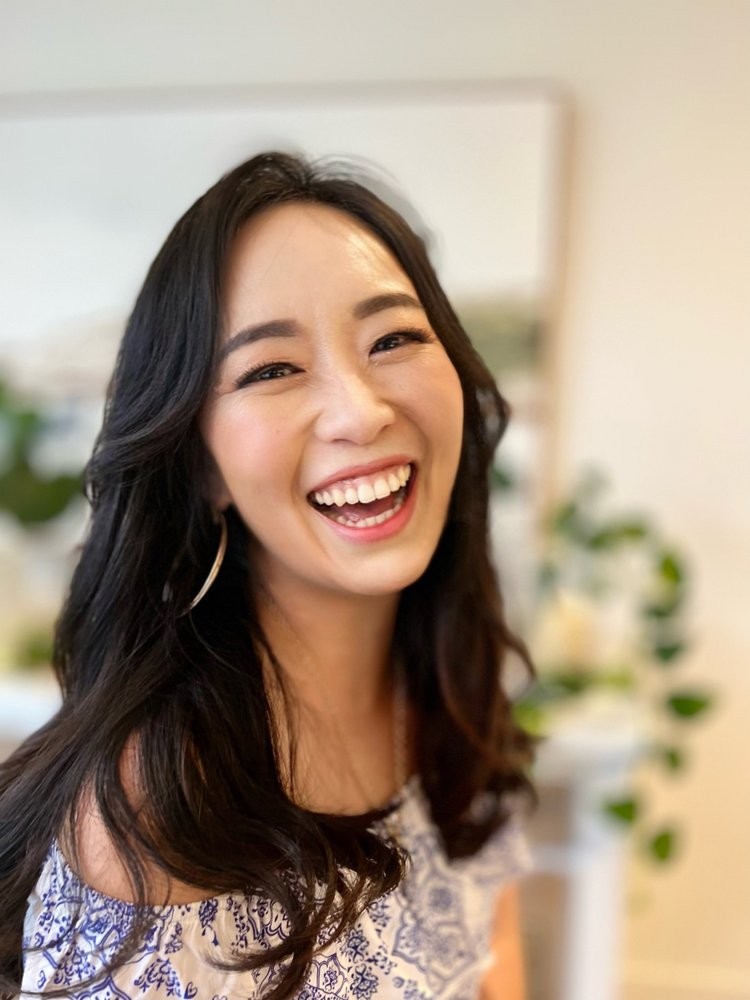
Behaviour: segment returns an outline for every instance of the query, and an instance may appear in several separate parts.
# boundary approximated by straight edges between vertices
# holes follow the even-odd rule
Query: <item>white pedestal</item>
[[[623,854],[627,844],[621,831],[603,815],[602,804],[607,798],[624,793],[628,776],[643,744],[643,729],[633,711],[609,711],[598,718],[583,712],[579,718],[574,716],[541,747],[536,772],[541,804],[529,827],[537,872],[524,888],[525,928],[528,940],[530,1000],[616,1000],[618,989],[618,962],[623,901]]]

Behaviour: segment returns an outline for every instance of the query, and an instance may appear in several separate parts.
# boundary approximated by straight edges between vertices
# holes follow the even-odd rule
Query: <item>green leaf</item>
[[[620,529],[623,539],[629,541],[635,541],[644,539],[648,537],[651,530],[649,526],[645,521],[639,520],[625,521],[621,523]]]
[[[578,506],[574,501],[570,501],[561,505],[554,515],[552,522],[552,529],[558,534],[575,539],[579,539],[581,535],[581,528],[579,511]]]
[[[517,702],[517,706],[527,705],[542,709],[549,705],[553,705],[566,700],[579,691],[572,692],[568,687],[559,681],[556,673],[537,678],[533,684]]]
[[[606,526],[593,532],[587,540],[587,546],[592,549],[599,550],[611,549],[618,544],[619,540],[616,527],[612,526]]]
[[[683,750],[675,746],[669,745],[656,747],[656,754],[667,770],[673,773],[677,772],[683,769],[685,765],[685,756]]]
[[[694,691],[684,691],[680,692],[674,692],[666,697],[665,706],[669,712],[677,718],[682,720],[693,719],[702,714],[712,706],[713,702],[712,696],[706,693]]]
[[[632,670],[628,667],[616,668],[600,672],[598,684],[605,689],[624,691],[629,691],[633,689],[635,684],[635,678]]]
[[[542,592],[547,591],[556,585],[558,578],[559,572],[555,564],[550,561],[545,561],[539,567],[537,571],[537,586]]]
[[[640,802],[633,796],[617,800],[611,800],[604,803],[604,810],[607,815],[615,819],[622,824],[631,825],[637,820],[641,810]]]
[[[678,836],[677,831],[672,828],[664,828],[650,838],[647,843],[648,852],[652,859],[662,864],[670,860],[674,855],[677,846]]]
[[[515,479],[507,467],[503,466],[493,465],[490,470],[490,489],[494,491],[507,491],[515,487],[516,484]]]
[[[684,578],[684,568],[678,555],[673,551],[665,550],[660,554],[658,566],[658,571],[661,578],[666,583],[676,586],[682,583]]]
[[[574,668],[554,674],[550,679],[555,686],[560,688],[565,693],[572,695],[576,695],[580,694],[594,686],[596,682],[595,677],[588,671]]]
[[[601,470],[593,467],[589,467],[580,474],[575,489],[575,494],[586,503],[590,503],[596,500],[601,493],[606,490],[609,485],[607,478]]]
[[[546,714],[542,708],[538,705],[525,702],[517,702],[513,707],[513,715],[516,722],[519,727],[532,736],[538,736],[543,735],[546,729]]]
[[[53,646],[53,630],[51,625],[49,628],[32,628],[19,638],[15,651],[15,659],[18,666],[28,667],[48,665],[52,662]]]
[[[687,644],[680,640],[676,640],[671,642],[657,642],[652,647],[652,654],[661,664],[671,664],[685,652],[687,648]]]
[[[43,522],[54,518],[64,510],[74,497],[82,495],[81,476],[61,475],[48,480],[40,478],[27,464],[17,464],[0,476],[0,509],[5,510],[14,515],[23,525]]]
[[[627,521],[615,521],[595,531],[588,539],[588,547],[596,550],[611,549],[622,544],[644,539],[648,534],[648,527],[644,522],[631,520]]]
[[[683,592],[679,591],[675,591],[668,599],[661,601],[646,604],[641,607],[640,614],[647,619],[664,620],[669,618],[677,612],[681,606],[684,598]]]
[[[4,426],[9,439],[10,451],[13,456],[13,463],[27,462],[35,442],[44,428],[44,419],[41,413],[22,402],[13,396],[6,386],[2,385],[0,389],[0,419]]]

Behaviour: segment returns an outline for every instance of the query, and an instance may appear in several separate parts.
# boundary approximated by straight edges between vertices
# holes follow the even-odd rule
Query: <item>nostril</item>
[[[366,443],[374,439],[382,429],[392,424],[395,419],[395,410],[392,404],[367,384],[358,379],[353,385],[349,380],[342,389],[341,383],[322,394],[322,401],[317,423],[317,429],[320,436],[328,440],[348,440],[357,443]]]

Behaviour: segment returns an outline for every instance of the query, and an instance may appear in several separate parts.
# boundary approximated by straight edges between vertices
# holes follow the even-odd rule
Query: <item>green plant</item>
[[[81,474],[67,473],[47,477],[35,467],[34,458],[35,449],[49,428],[50,422],[43,409],[17,398],[4,383],[0,381],[0,509],[11,513],[23,526],[31,526],[50,520],[60,514],[81,491]]]
[[[19,396],[0,380],[0,511],[10,515],[24,531],[23,538],[31,542],[40,527],[63,513],[82,492],[82,477],[64,446],[56,435],[59,428],[51,408]],[[6,612],[3,624],[1,669],[5,667],[27,670],[48,665],[50,661],[53,629],[51,614],[46,621],[45,612],[35,607],[32,593],[25,594],[23,582],[17,584],[18,606]],[[43,454],[45,446],[48,454],[52,451],[56,473],[51,473]],[[11,544],[17,545],[18,532],[11,530]]]
[[[647,723],[642,768],[655,768],[674,777],[686,767],[688,728],[714,704],[711,692],[680,680],[679,666],[690,645],[685,622],[690,575],[683,554],[666,540],[648,517],[611,514],[602,503],[606,482],[600,474],[592,472],[582,476],[572,493],[552,510],[542,532],[530,643],[539,673],[537,681],[515,706],[519,723],[538,737],[553,732],[559,714],[596,693],[631,699],[642,706]],[[663,863],[675,855],[680,833],[675,822],[656,823],[645,792],[636,784],[627,795],[603,803],[605,814],[614,822],[632,829],[652,860]]]

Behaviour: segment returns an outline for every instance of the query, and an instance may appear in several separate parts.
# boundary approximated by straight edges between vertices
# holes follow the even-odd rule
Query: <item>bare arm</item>
[[[481,984],[480,1000],[526,1000],[525,979],[521,941],[518,890],[517,886],[511,885],[503,889],[498,900],[496,911],[491,944],[493,955],[493,963],[487,971]]]

